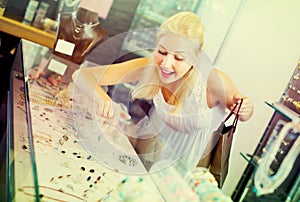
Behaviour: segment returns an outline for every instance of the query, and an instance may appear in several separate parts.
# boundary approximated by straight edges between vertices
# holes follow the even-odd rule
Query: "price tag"
[[[55,49],[56,52],[59,52],[67,55],[72,56],[75,46],[75,44],[70,42],[59,39],[58,39]]]
[[[56,60],[52,59],[51,59],[48,66],[48,69],[61,75],[65,75],[64,74],[67,68],[67,65],[60,62]]]

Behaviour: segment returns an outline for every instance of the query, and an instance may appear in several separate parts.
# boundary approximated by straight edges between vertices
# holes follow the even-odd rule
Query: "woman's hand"
[[[120,104],[113,102],[115,101],[109,100],[100,100],[98,106],[96,110],[96,114],[104,118],[105,118],[105,123],[110,123],[108,124],[116,125],[120,119],[124,119],[127,120],[131,119],[131,117],[127,112],[126,110],[122,108]]]
[[[240,95],[235,95],[233,98],[233,103],[234,103],[231,107],[230,105],[230,110],[232,110],[233,109],[235,105],[239,105],[241,103],[241,99],[243,99],[242,105],[238,114],[239,116],[239,120],[242,121],[247,121],[252,116],[253,112],[253,106],[252,102],[248,97],[244,97]],[[236,109],[234,111],[235,115],[237,113],[238,107],[236,107]]]

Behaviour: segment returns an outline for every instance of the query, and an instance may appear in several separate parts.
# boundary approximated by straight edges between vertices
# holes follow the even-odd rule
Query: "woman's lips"
[[[163,77],[167,78],[171,77],[174,73],[173,71],[169,71],[162,68],[161,69],[161,73]]]

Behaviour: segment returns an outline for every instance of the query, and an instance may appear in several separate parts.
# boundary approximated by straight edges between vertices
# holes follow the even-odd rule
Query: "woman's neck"
[[[162,94],[165,101],[166,102],[169,104],[174,105],[175,103],[176,97],[173,91],[170,90],[170,89],[163,86],[162,85],[161,90]]]

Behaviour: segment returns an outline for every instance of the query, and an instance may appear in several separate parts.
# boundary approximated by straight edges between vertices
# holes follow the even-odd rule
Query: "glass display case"
[[[105,197],[115,201],[120,200],[120,190],[116,191],[123,179],[134,174],[142,179],[139,183],[145,186],[156,201],[162,200],[161,196],[127,138],[116,130],[110,131],[115,135],[109,136],[103,136],[95,121],[93,112],[88,108],[92,100],[84,99],[84,95],[79,92],[75,92],[73,82],[71,77],[73,72],[81,66],[50,54],[51,50],[47,48],[22,39],[13,69],[10,100],[9,141],[9,160],[8,173],[9,191],[8,195],[9,201],[30,201],[35,199],[37,201],[52,200],[75,201],[103,201]],[[83,66],[92,64],[86,61]]]

